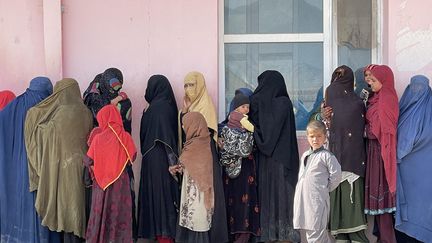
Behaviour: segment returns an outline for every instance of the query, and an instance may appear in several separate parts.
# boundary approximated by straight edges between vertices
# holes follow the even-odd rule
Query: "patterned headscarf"
[[[115,68],[109,68],[102,73],[102,77],[100,83],[100,88],[101,94],[102,96],[111,100],[118,96],[119,92],[122,87],[123,81],[123,77],[122,73],[119,69]]]

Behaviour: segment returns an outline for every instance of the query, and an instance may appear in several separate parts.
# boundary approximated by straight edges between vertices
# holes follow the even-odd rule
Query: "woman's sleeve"
[[[165,153],[166,151],[169,166],[172,166],[178,164],[178,158],[174,151],[172,151],[172,149],[165,145],[164,144]]]
[[[94,174],[91,165],[92,167],[94,163],[93,160],[86,155],[84,155],[83,159],[84,169],[83,178],[84,184],[87,188],[88,187],[92,186],[94,178]]]
[[[337,188],[342,178],[342,174],[341,167],[338,161],[335,156],[332,155],[328,160],[327,164],[329,175],[329,190],[330,192]]]

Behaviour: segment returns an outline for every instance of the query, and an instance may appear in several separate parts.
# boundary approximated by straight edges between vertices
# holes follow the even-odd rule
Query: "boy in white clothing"
[[[335,156],[323,147],[326,140],[326,126],[320,121],[313,120],[307,125],[307,137],[311,148],[303,154],[300,163],[300,167],[297,186],[296,187],[294,199],[294,228],[305,232],[308,243],[330,243],[332,240],[327,228],[329,218],[330,204],[329,193],[337,187],[341,180],[341,168]]]

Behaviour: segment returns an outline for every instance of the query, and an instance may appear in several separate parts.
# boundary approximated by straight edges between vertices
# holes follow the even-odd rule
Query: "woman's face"
[[[197,84],[196,80],[193,80],[185,82],[184,87],[185,93],[186,95],[190,100],[192,102],[196,99],[197,93],[196,89],[197,85]]]
[[[368,70],[366,70],[365,75],[365,80],[370,86],[373,92],[378,92],[382,87],[382,83]]]

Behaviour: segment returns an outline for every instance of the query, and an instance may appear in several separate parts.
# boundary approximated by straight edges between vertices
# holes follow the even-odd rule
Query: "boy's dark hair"
[[[326,127],[324,123],[320,121],[316,120],[313,120],[309,122],[306,128],[307,132],[309,130],[318,130],[322,132],[324,134],[326,134]]]

